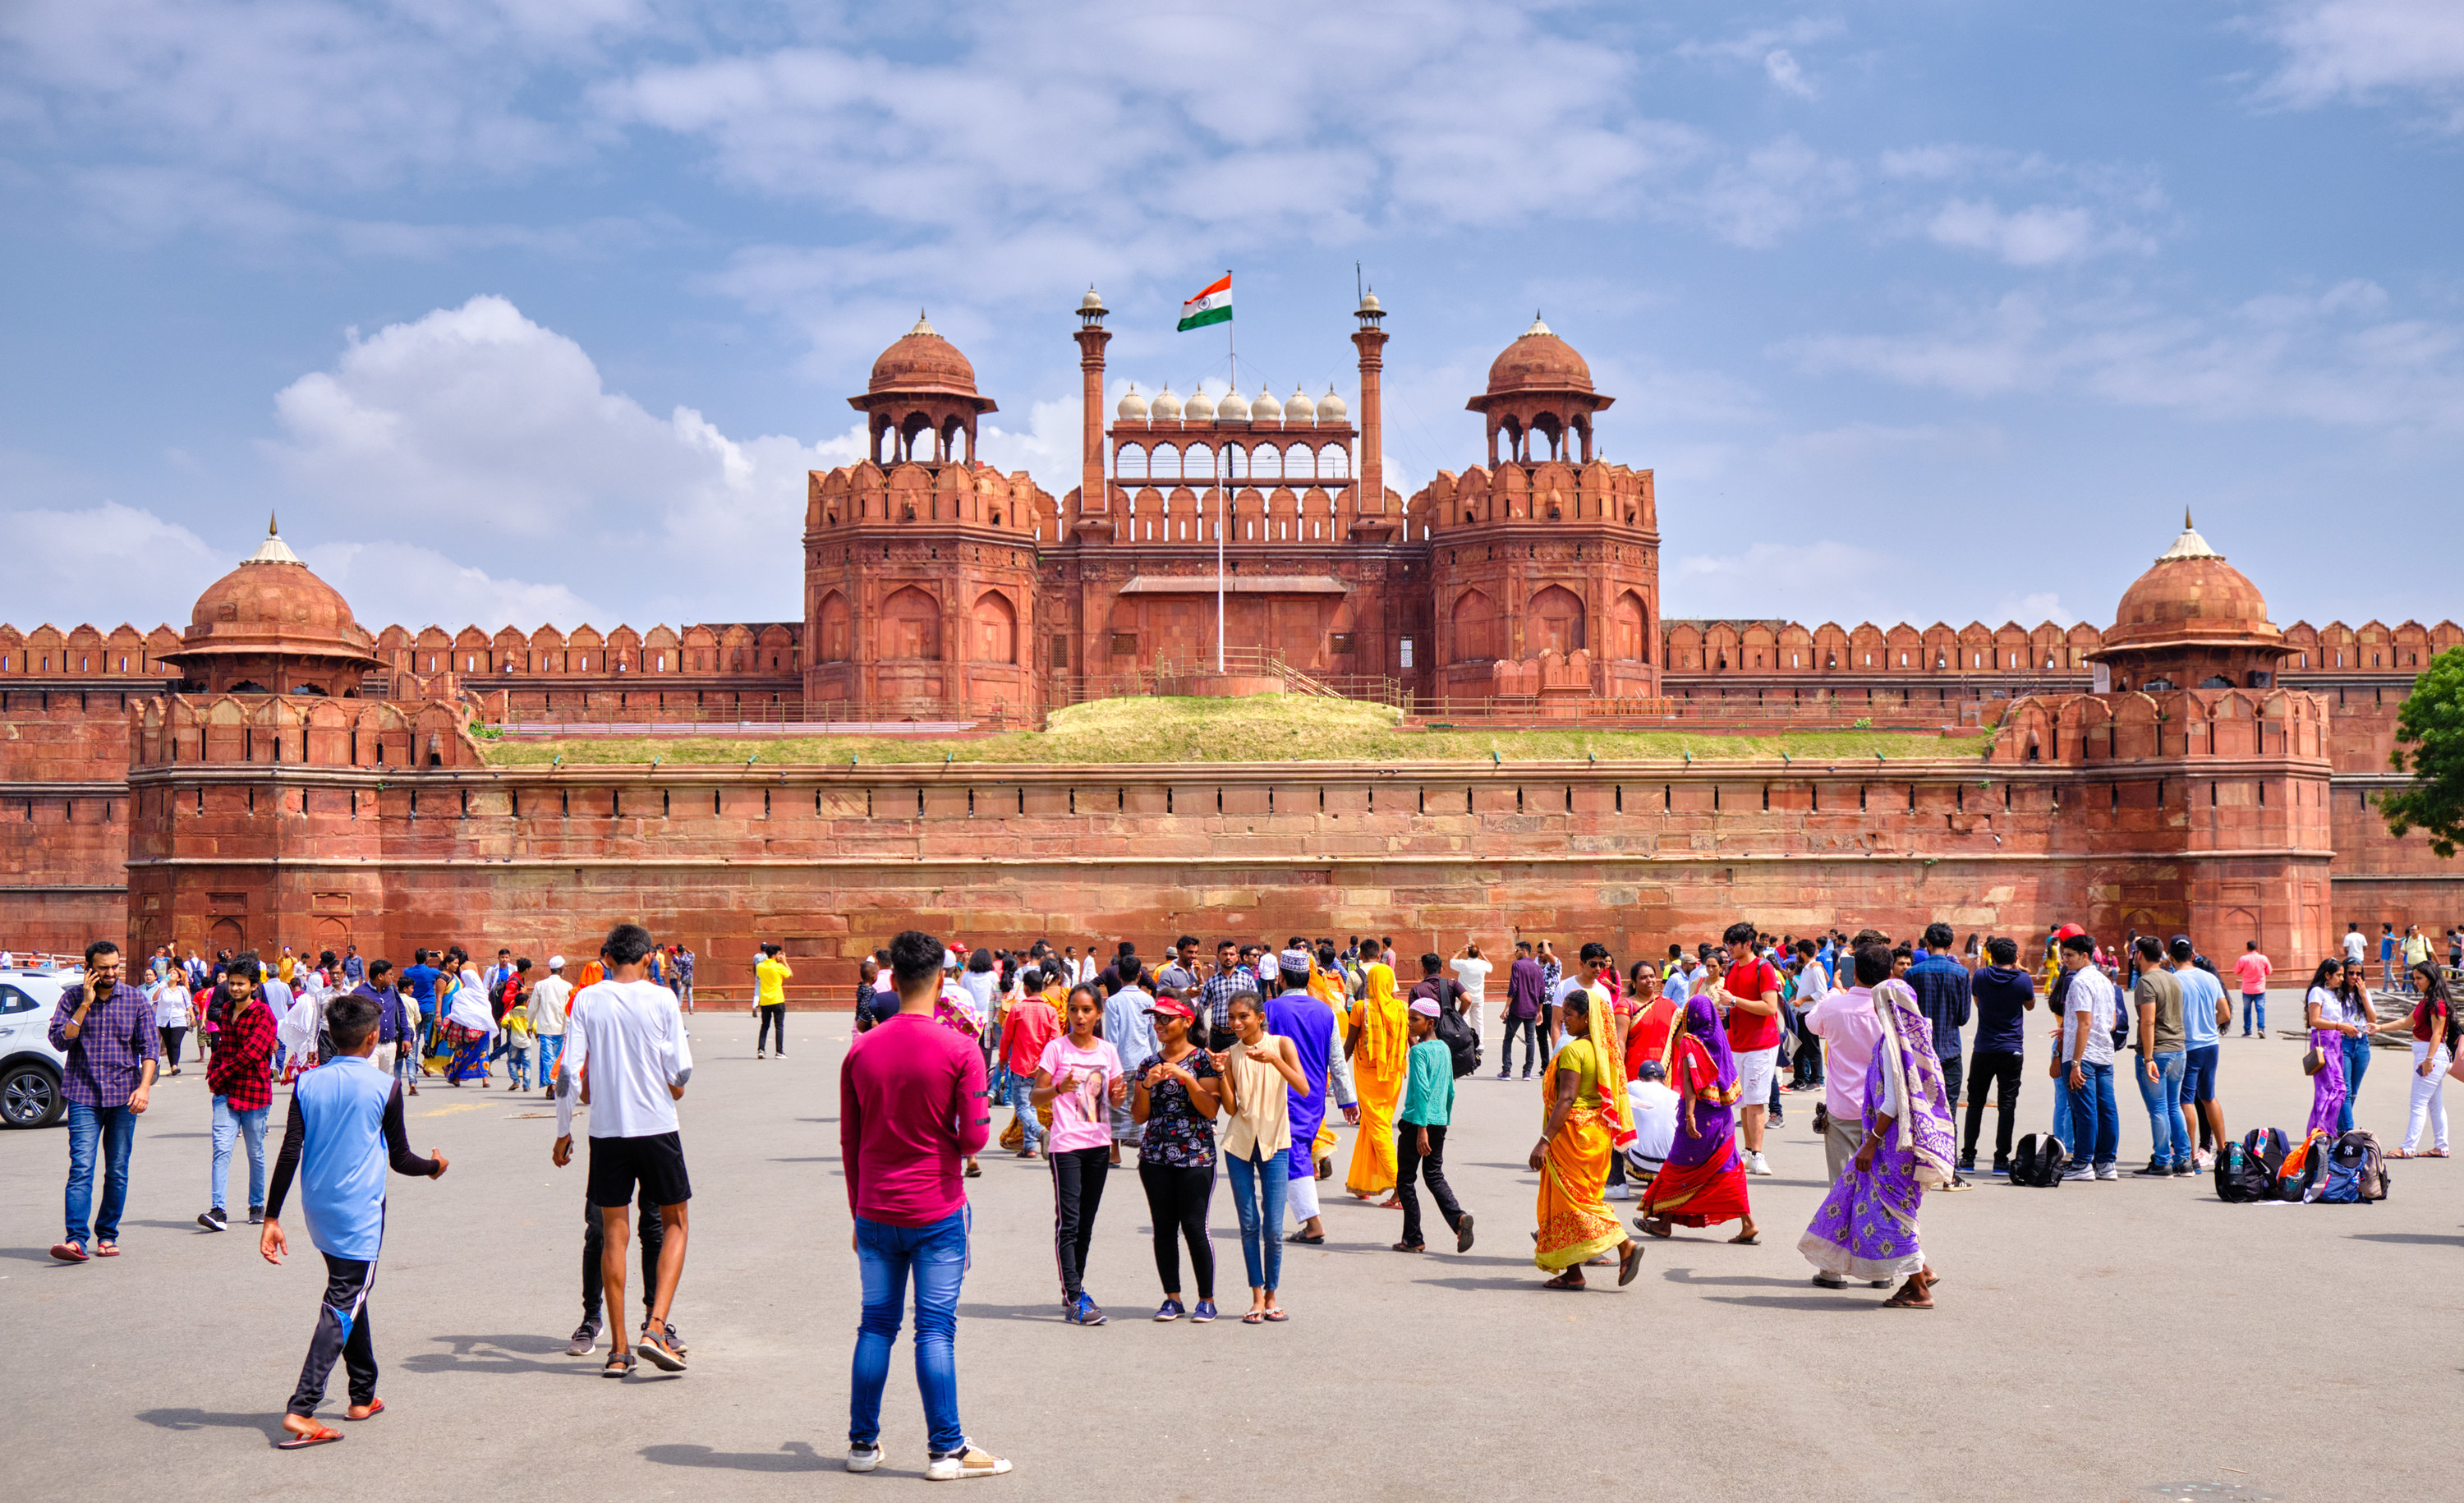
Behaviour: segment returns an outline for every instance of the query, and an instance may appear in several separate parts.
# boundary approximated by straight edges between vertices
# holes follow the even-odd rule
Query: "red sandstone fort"
[[[1082,483],[1062,498],[973,458],[982,396],[967,358],[921,320],[876,360],[863,395],[871,456],[808,478],[802,621],[531,630],[366,629],[276,536],[197,599],[186,630],[0,629],[0,945],[65,951],[105,934],[136,946],[408,949],[456,940],[571,952],[611,919],[635,917],[728,966],[775,939],[816,984],[852,977],[853,958],[912,924],[989,939],[1380,932],[1401,941],[1602,937],[1628,959],[1749,915],[1774,931],[1851,921],[2019,932],[2074,919],[2101,932],[2189,930],[2219,956],[2255,938],[2289,971],[2318,957],[2349,920],[2438,928],[2464,917],[2464,891],[2421,837],[2391,839],[2370,803],[2387,786],[2395,711],[2429,656],[2464,641],[2456,625],[2274,626],[2259,590],[2188,525],[2123,597],[2108,629],[1663,620],[1653,475],[1594,457],[1594,424],[1610,406],[1578,353],[1537,320],[1498,356],[1479,395],[1487,458],[1403,498],[1381,475],[1382,308],[1361,301],[1354,393],[1127,390],[1105,426],[1107,312],[1091,291],[1078,311],[1084,398]],[[491,765],[482,738],[575,722],[1034,725],[1055,706],[1111,695],[1284,689],[1387,700],[1419,720],[1766,730],[1907,724],[1991,730],[1991,749],[1927,759],[1744,762]]]

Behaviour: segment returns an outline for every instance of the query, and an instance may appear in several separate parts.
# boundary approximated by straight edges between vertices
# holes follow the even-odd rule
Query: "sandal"
[[[1727,1240],[1733,1245],[1757,1246],[1761,1244],[1758,1230],[1751,1232],[1742,1232],[1738,1235]]]
[[[1263,1323],[1265,1316],[1263,1312],[1253,1310],[1243,1314],[1240,1318],[1242,1324],[1254,1326]]]
[[[78,1243],[65,1241],[52,1247],[49,1253],[53,1258],[67,1263],[81,1263],[87,1261],[91,1254]]]
[[[1264,1319],[1269,1323],[1282,1323],[1288,1320],[1288,1313],[1279,1308],[1266,1310],[1264,1314]]]
[[[1296,1229],[1285,1239],[1287,1243],[1306,1246],[1315,1246],[1323,1244],[1327,1239],[1323,1233],[1315,1236],[1309,1236]]]
[[[1904,1286],[1882,1303],[1882,1308],[1920,1309],[1933,1309],[1934,1304],[1929,1295],[1920,1288],[1912,1291],[1909,1285]]]
[[[1474,1237],[1473,1215],[1467,1212],[1462,1216],[1457,1228],[1457,1250],[1459,1254],[1468,1251],[1473,1245]]]
[[[121,1255],[121,1250],[115,1242],[98,1242],[94,1250],[94,1256],[101,1258],[112,1258]]]
[[[1567,1291],[1583,1291],[1587,1286],[1577,1269],[1569,1269],[1555,1277],[1544,1282],[1542,1289]]]
[[[1644,1249],[1642,1245],[1629,1241],[1627,1249],[1619,1257],[1617,1284],[1621,1288],[1630,1284],[1638,1274]]]
[[[385,1404],[379,1398],[372,1401],[364,1414],[351,1414],[347,1408],[342,1417],[347,1422],[360,1422],[372,1419],[385,1411]]]
[[[287,1431],[286,1438],[276,1443],[276,1448],[290,1450],[305,1448],[344,1439],[343,1433],[319,1424],[315,1428],[303,1433]]]
[[[1391,1250],[1400,1253],[1425,1253],[1427,1249],[1424,1244],[1399,1242],[1391,1246]]]
[[[1657,1238],[1668,1239],[1673,1237],[1673,1224],[1661,1222],[1656,1218],[1637,1218],[1635,1224],[1638,1228]]]
[[[625,1379],[631,1375],[636,1365],[636,1359],[629,1353],[611,1353],[602,1372],[604,1378]]]

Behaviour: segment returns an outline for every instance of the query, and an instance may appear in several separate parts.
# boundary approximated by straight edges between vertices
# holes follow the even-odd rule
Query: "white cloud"
[[[2104,249],[2154,250],[2153,241],[2145,235],[2101,229],[2092,211],[2082,207],[2036,205],[2007,212],[1991,202],[1954,198],[1945,203],[1925,228],[1929,237],[1942,245],[1985,252],[2014,267],[2036,267],[2079,259]]]
[[[1706,186],[1690,200],[1703,221],[1717,237],[1749,248],[1768,248],[1810,220],[1849,203],[1859,188],[1861,174],[1853,163],[1819,152],[1791,134],[1714,168]]]
[[[2310,0],[2278,6],[2257,28],[2283,51],[2283,60],[2259,89],[2262,100],[2299,108],[2340,102],[2372,104],[2402,97],[2427,106],[2445,131],[2464,130],[2464,11],[2450,0]]]
[[[2053,302],[2033,294],[2010,294],[1989,305],[1952,312],[1934,329],[1910,334],[1817,336],[1780,347],[1809,372],[1850,371],[1975,397],[2068,388],[2128,406],[2167,409],[2215,422],[2286,418],[2339,427],[2449,431],[2464,429],[2464,322],[2389,315],[2387,295],[2374,283],[2349,280],[2314,293],[2278,293],[2202,314],[2171,313],[2127,302]]]
[[[624,619],[621,612],[586,600],[564,586],[500,578],[428,546],[382,542],[319,543],[305,550],[305,563],[351,603],[355,616],[372,631],[396,623],[415,630],[433,624],[451,632],[472,624],[491,632],[509,624],[526,630],[549,623],[569,627],[588,622],[605,630]],[[637,630],[647,630],[648,621],[632,621]]]
[[[1767,76],[1774,86],[1787,93],[1808,99],[1815,98],[1816,91],[1793,55],[1785,49],[1775,49],[1764,55],[1763,64]]]
[[[25,630],[47,621],[64,630],[86,623],[107,631],[124,622],[143,631],[163,624],[166,609],[181,613],[167,625],[185,627],[187,604],[238,561],[210,547],[191,530],[143,509],[105,500],[98,505],[73,509],[31,507],[0,511],[0,554],[19,562],[11,575],[5,619]]]
[[[266,448],[296,492],[314,500],[320,530],[359,542],[463,539],[454,566],[484,566],[485,576],[434,579],[461,598],[497,600],[516,612],[557,600],[523,581],[541,577],[582,580],[580,598],[643,627],[657,619],[774,619],[795,615],[801,594],[801,532],[806,471],[854,459],[864,452],[861,428],[817,446],[783,436],[733,439],[693,409],[678,407],[662,418],[604,385],[596,365],[575,342],[531,321],[503,298],[480,297],[350,342],[335,367],[299,378],[275,399],[283,438]],[[425,563],[381,552],[364,568],[401,558],[417,572]]]

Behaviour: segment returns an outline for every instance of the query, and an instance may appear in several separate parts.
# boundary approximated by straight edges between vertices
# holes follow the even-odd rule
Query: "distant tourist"
[[[2273,968],[2271,961],[2260,950],[2258,940],[2247,940],[2245,953],[2237,959],[2234,965],[2243,1002],[2241,1033],[2244,1038],[2266,1035],[2266,989]]]

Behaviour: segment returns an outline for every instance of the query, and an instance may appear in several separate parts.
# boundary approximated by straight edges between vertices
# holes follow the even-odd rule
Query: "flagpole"
[[[1226,610],[1225,604],[1224,527],[1228,518],[1228,469],[1231,444],[1226,440],[1218,464],[1219,501],[1217,578],[1218,591],[1218,675],[1226,674],[1225,634]],[[1237,370],[1236,310],[1234,316],[1225,320],[1230,375],[1230,391],[1237,391]],[[1227,294],[1232,271],[1226,270]]]

